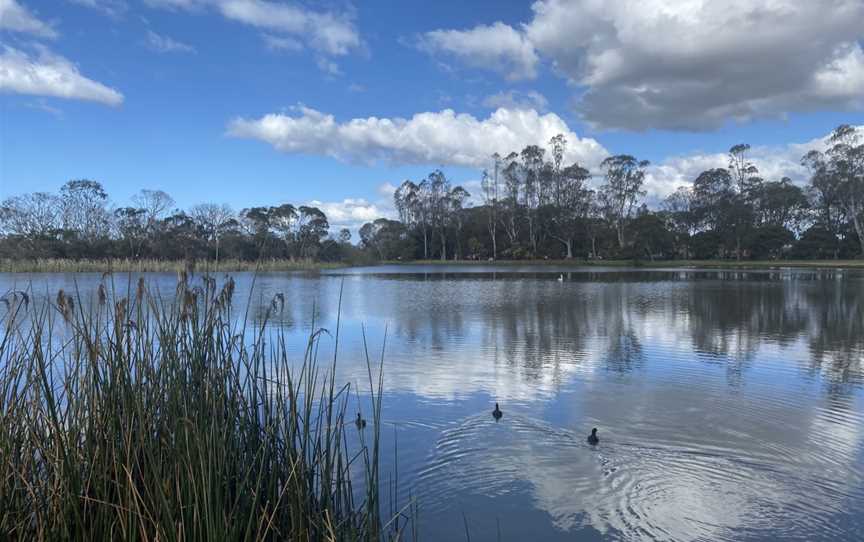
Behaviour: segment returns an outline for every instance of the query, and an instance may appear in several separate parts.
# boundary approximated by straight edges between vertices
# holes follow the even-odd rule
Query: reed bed
[[[190,265],[199,270],[214,273],[253,271],[309,271],[344,267],[344,264],[303,259],[265,259],[250,261],[234,259],[219,260],[219,262],[200,260],[193,262],[186,260],[125,259],[0,259],[0,272],[124,272],[179,272],[190,269]]]
[[[0,361],[0,540],[140,540],[144,541],[321,540],[395,540],[415,537],[414,503],[382,516],[379,492],[379,433],[381,410],[381,367],[367,358],[372,408],[367,429],[360,430],[346,411],[351,388],[334,382],[336,360],[317,360],[318,341],[326,329],[310,335],[303,360],[289,361],[283,333],[269,330],[266,319],[281,309],[286,300],[278,294],[270,303],[263,321],[251,322],[245,314],[232,314],[233,280],[218,286],[210,276],[194,281],[181,272],[173,302],[152,295],[143,279],[126,287],[126,295],[118,295],[106,279],[91,303],[74,293],[60,291],[54,300],[36,303],[27,292],[12,292],[3,297]]]

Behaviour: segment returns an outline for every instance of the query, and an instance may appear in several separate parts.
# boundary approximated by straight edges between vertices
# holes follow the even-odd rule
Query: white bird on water
[[[564,280],[564,276],[563,274],[559,274],[559,277],[557,279],[558,282],[563,282]]]

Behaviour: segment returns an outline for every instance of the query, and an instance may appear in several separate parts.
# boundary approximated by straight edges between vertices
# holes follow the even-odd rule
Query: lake
[[[353,268],[309,274],[236,274],[236,300],[250,299],[253,320],[277,293],[285,294],[286,306],[269,324],[286,330],[299,361],[311,330],[324,326],[319,356],[332,357],[337,316],[341,317],[337,381],[350,382],[361,394],[351,399],[350,413],[365,407],[369,384],[365,353],[384,362],[384,481],[397,476],[401,498],[418,498],[420,536],[427,540],[466,540],[511,540],[860,540],[864,527],[864,272],[851,270],[706,270],[490,265],[406,265]],[[0,292],[31,287],[34,296],[53,299],[59,288],[90,298],[101,280],[101,274],[0,274]],[[170,297],[177,281],[173,274],[147,274],[151,285]],[[114,275],[114,288],[123,293],[138,277]],[[585,442],[592,427],[598,427],[599,446]],[[498,422],[490,415],[496,401],[505,414]]]

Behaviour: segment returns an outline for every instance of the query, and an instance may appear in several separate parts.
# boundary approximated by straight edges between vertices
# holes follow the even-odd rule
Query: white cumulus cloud
[[[578,88],[575,107],[586,121],[600,128],[640,130],[651,128],[697,130],[715,128],[731,120],[742,121],[826,108],[861,108],[864,104],[864,53],[860,44],[864,36],[864,3],[860,0],[772,0],[768,2],[737,0],[539,0],[532,5],[532,19],[515,27],[500,22],[467,30],[437,30],[423,35],[428,51],[448,52],[471,66],[500,72],[513,79],[534,77],[539,58],[550,61],[554,71]]]
[[[532,44],[522,33],[503,23],[497,22],[491,25],[482,25],[466,30],[436,30],[423,34],[419,41],[420,48],[429,52],[455,57],[473,67],[491,69],[500,73],[509,79],[514,80],[536,77],[539,58]]]
[[[15,0],[0,0],[0,29],[17,32],[26,33],[40,37],[53,39],[57,37],[57,33],[51,25],[40,20],[24,7]]]
[[[347,228],[355,232],[365,223],[383,217],[392,217],[394,213],[391,205],[384,201],[376,203],[362,198],[346,198],[340,201],[332,201],[328,202],[316,200],[309,201],[309,205],[319,208],[327,216],[331,233],[337,234],[340,229]]]
[[[488,167],[492,153],[506,154],[532,144],[545,146],[552,137],[562,133],[568,140],[567,159],[593,167],[609,154],[597,141],[574,134],[562,119],[553,113],[540,114],[536,110],[499,108],[487,118],[480,119],[468,114],[458,114],[450,109],[434,112],[417,113],[410,118],[356,118],[340,123],[334,116],[301,105],[292,108],[291,113],[272,113],[259,118],[237,118],[229,123],[228,134],[235,137],[256,139],[269,143],[281,152],[330,156],[343,161],[361,163],[419,164]]]
[[[44,47],[37,47],[38,55],[33,55],[5,45],[0,56],[0,91],[12,93],[44,96],[93,101],[114,106],[121,104],[124,96],[116,90],[82,75],[74,64],[62,56],[52,53]]]

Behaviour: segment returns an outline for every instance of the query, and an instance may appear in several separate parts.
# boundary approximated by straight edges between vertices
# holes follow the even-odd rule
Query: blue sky
[[[648,190],[656,199],[692,179],[699,168],[723,162],[723,152],[738,141],[754,144],[754,159],[766,175],[798,175],[796,154],[841,123],[864,124],[864,52],[864,3],[860,0],[774,1],[769,9],[743,0],[628,1],[452,2],[292,2],[272,0],[0,0],[0,196],[55,189],[71,178],[90,178],[102,182],[115,202],[123,205],[138,188],[166,189],[182,209],[204,201],[230,204],[237,209],[251,205],[319,201],[338,223],[353,224],[389,210],[389,189],[406,178],[420,178],[439,166],[456,182],[476,182],[488,155],[547,141],[556,130],[567,133],[573,159],[594,167],[608,153],[628,153],[653,161]]]

